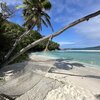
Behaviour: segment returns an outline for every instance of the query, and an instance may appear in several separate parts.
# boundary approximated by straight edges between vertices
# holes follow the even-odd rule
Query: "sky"
[[[52,9],[47,13],[49,14],[51,18],[51,22],[54,29],[54,32],[56,32],[58,31],[65,26],[78,19],[96,11],[100,10],[100,0],[50,0],[50,1],[52,5]],[[100,15],[96,17],[89,20],[90,21],[83,22],[67,30],[60,35],[54,38],[53,37],[53,41],[57,42],[59,43],[61,48],[81,48],[95,46],[100,46]],[[21,25],[24,23],[24,19],[23,19],[21,10],[17,10],[14,16],[8,20]],[[22,3],[22,0],[0,0],[1,1],[6,1],[9,6],[13,6],[18,5]],[[43,30],[39,32],[46,36],[53,33],[50,28],[47,28],[43,26]]]

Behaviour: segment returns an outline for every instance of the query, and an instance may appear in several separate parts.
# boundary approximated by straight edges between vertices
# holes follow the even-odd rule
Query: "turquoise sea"
[[[57,59],[64,59],[73,61],[77,61],[82,62],[88,64],[95,65],[100,68],[100,50],[58,50],[56,51],[52,51],[44,53],[45,52],[37,52],[36,54],[47,56],[56,58]]]

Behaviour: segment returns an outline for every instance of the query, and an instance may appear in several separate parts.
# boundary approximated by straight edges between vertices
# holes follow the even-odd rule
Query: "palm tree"
[[[15,55],[11,58],[10,59],[9,61],[5,62],[5,63],[2,67],[12,62],[13,61],[22,54],[24,53],[31,48],[35,46],[41,42],[45,40],[50,38],[51,36],[54,37],[55,37],[62,33],[66,30],[82,22],[87,21],[92,18],[97,16],[100,15],[100,10],[98,11],[93,13],[79,19],[71,23],[63,28],[57,32],[53,33],[53,34],[42,38],[30,44],[24,48],[22,49]]]
[[[52,30],[53,30],[52,26],[50,22],[50,18],[48,14],[44,12],[51,9],[51,3],[47,0],[24,0],[23,4],[24,4],[23,16],[24,16],[25,21],[24,26],[29,30],[32,26],[33,28],[34,24],[36,25],[38,30],[42,29],[42,26],[40,25],[44,24],[47,28],[49,24],[49,26],[50,26]]]
[[[23,14],[25,21],[24,25],[27,29],[28,30],[24,33],[17,39],[13,45],[13,46],[6,55],[5,57],[5,61],[9,58],[13,51],[16,47],[19,42],[20,42],[22,38],[28,34],[35,26],[37,26],[37,30],[38,30],[42,29],[42,25],[43,23],[46,27],[50,26],[52,30],[53,30],[52,26],[50,22],[50,18],[49,15],[44,11],[50,10],[51,8],[51,3],[47,0],[24,0],[23,3],[24,4],[19,7],[16,8],[18,8],[22,7],[23,9]]]

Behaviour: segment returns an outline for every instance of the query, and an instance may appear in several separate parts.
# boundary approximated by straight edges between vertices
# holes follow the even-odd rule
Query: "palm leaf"
[[[50,21],[50,20],[51,19],[46,16],[44,16],[45,19],[48,24],[52,30],[53,32],[54,30]]]
[[[41,11],[41,14],[44,16],[48,17],[49,20],[50,18],[50,16],[46,13],[43,11]]]
[[[47,23],[43,20],[45,19],[41,19],[42,23],[47,27],[48,27]]]
[[[37,23],[37,31],[38,31],[42,30],[42,26],[40,22],[38,25]]]
[[[43,7],[45,10],[50,10],[52,6],[50,2],[46,0],[45,0],[41,3]]]
[[[29,26],[33,24],[34,24],[34,20],[32,21],[33,18],[37,18],[35,19],[39,21],[36,23],[36,25],[38,30],[40,30],[41,29],[42,31],[42,22],[46,27],[50,26],[53,32],[52,24],[51,26],[50,20],[50,16],[46,13],[44,13],[46,12],[42,10],[44,9],[45,10],[49,10],[51,7],[51,3],[47,0],[24,0],[24,5],[26,5],[23,11],[23,14],[26,21],[24,24],[25,26]],[[42,19],[43,15],[45,19]],[[35,8],[34,10],[32,9]]]
[[[32,5],[32,4],[30,0],[24,0],[23,3],[27,5]]]
[[[16,9],[19,9],[27,7],[25,6],[27,5],[24,4],[16,6]]]

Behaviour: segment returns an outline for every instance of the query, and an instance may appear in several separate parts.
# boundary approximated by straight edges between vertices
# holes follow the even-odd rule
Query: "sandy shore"
[[[17,100],[100,100],[100,70],[80,63],[75,61],[65,61],[60,59],[56,59],[44,56],[38,55],[30,55],[31,61],[28,61],[17,64],[11,65],[4,68],[0,71],[0,77],[2,77],[5,79],[5,83],[0,86],[0,93],[3,93],[12,97],[15,97],[16,99]]]

